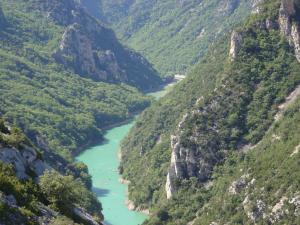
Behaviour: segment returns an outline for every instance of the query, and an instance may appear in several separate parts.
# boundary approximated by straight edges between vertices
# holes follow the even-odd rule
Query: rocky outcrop
[[[230,194],[236,195],[240,193],[241,193],[242,190],[247,187],[249,180],[248,182],[249,178],[249,174],[244,174],[246,175],[240,176],[242,177],[237,180],[233,182],[232,183],[229,188],[229,190],[228,190]]]
[[[286,97],[284,102],[278,106],[278,111],[274,117],[275,121],[277,121],[282,118],[282,117],[284,113],[288,108],[290,106],[295,102],[300,95],[300,85],[299,85]]]
[[[74,0],[61,1],[55,0],[35,0],[32,6],[42,11],[50,20],[66,28],[62,36],[59,47],[53,54],[54,59],[59,63],[72,70],[79,75],[96,81],[100,81],[112,83],[126,83],[130,85],[135,86],[142,90],[150,89],[159,85],[163,82],[152,66],[142,56],[123,46],[119,43],[113,31],[109,29],[92,17]]]
[[[173,182],[175,181],[170,180],[174,177],[170,177],[175,175],[171,175],[169,171],[167,175],[167,180],[165,186],[165,188],[167,199],[170,199],[175,192],[175,188]]]
[[[93,37],[83,30],[80,25],[76,23],[69,26],[64,33],[60,45],[60,49],[56,52],[55,57],[58,61],[66,65],[69,63],[75,70],[78,73],[91,78],[96,81],[119,82],[127,82],[128,80],[125,71],[121,69],[114,53],[112,50],[103,50],[95,43],[93,39],[97,37]],[[98,30],[99,36],[103,36],[99,33],[104,30],[104,28]],[[70,62],[68,61],[68,57],[73,57],[73,60]],[[105,31],[108,35],[108,30]]]
[[[171,147],[172,151],[170,167],[167,176],[167,180],[165,185],[165,189],[166,193],[168,199],[170,199],[176,190],[176,180],[185,179],[192,177],[197,177],[201,181],[205,181],[209,172],[208,172],[207,168],[210,168],[210,166],[200,158],[194,154],[196,152],[189,148],[183,147],[181,140],[179,135],[177,136],[171,136]],[[185,121],[189,114],[185,114],[182,119],[178,126],[179,131],[184,127]]]
[[[13,165],[14,168],[16,172],[16,175],[18,178],[23,180],[28,178],[32,176],[32,171],[36,176],[37,177],[43,174],[47,166],[46,165],[39,157],[35,149],[26,145],[23,145],[23,148],[19,150],[13,147],[0,147],[0,161],[4,162],[4,163]]]
[[[17,200],[16,200],[15,196],[11,195],[8,195],[0,191],[0,203],[4,205],[6,205],[4,206],[10,210],[5,210],[5,217],[0,217],[0,223],[1,225],[12,224],[28,224],[29,220],[35,224],[48,225],[52,220],[60,215],[59,213],[51,209],[47,206],[41,203],[42,202],[37,202],[35,206],[37,211],[39,211],[39,215],[38,216],[34,215],[28,218],[20,213],[24,208],[18,204]]]
[[[245,212],[250,220],[255,223],[256,222],[262,218],[267,216],[265,214],[266,210],[266,204],[261,200],[260,199],[258,200],[254,203],[250,200],[249,196],[246,196],[246,197],[243,202],[243,207]],[[253,206],[254,204],[254,208]]]
[[[100,225],[102,224],[96,221],[95,220],[95,219],[82,208],[76,207],[78,208],[74,208],[73,211],[74,215],[78,218],[79,221],[82,221],[83,224],[90,225]]]
[[[235,31],[234,30],[231,36],[231,41],[229,54],[230,60],[231,61],[233,62],[236,58],[241,46],[242,40],[242,35],[239,33]]]
[[[300,215],[300,198],[299,194],[295,194],[295,195],[289,198],[285,196],[282,196],[280,200],[272,207],[270,207],[271,209],[271,211],[269,215],[268,216],[269,219],[268,220],[270,224],[276,224],[280,223],[283,218],[287,215],[298,216]]]
[[[288,39],[289,43],[294,49],[296,58],[300,63],[300,30],[298,21],[293,21],[293,16],[295,16],[296,12],[294,0],[281,0],[281,6],[279,12],[279,17],[278,21],[281,33]]]
[[[260,4],[265,0],[253,0],[252,3],[252,12],[253,14],[257,14],[261,12],[261,9]]]

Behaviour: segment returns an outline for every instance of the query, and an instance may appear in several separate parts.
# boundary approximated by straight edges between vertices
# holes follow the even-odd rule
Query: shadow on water
[[[96,195],[98,197],[106,197],[110,192],[110,190],[106,189],[102,189],[97,187],[93,187],[92,190]]]
[[[104,225],[114,225],[108,222],[109,221],[104,220]]]

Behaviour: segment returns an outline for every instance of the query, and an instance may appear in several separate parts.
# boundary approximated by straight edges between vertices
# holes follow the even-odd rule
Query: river
[[[126,136],[130,129],[135,124],[133,119],[126,124],[111,129],[107,131],[104,137],[105,141],[98,145],[85,150],[75,159],[82,162],[83,162],[88,166],[90,174],[91,174],[93,183],[93,191],[101,202],[103,209],[103,213],[105,217],[105,224],[110,225],[137,225],[142,224],[147,217],[148,216],[139,212],[130,211],[125,204],[127,196],[127,185],[119,183],[120,177],[118,170],[119,162],[118,157],[118,153],[122,139]],[[158,99],[166,94],[174,84],[170,84],[159,91],[147,94]]]

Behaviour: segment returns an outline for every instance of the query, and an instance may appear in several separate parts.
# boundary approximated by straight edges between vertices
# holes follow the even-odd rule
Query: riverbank
[[[76,160],[84,163],[88,166],[89,172],[92,177],[93,186],[92,190],[101,202],[103,207],[103,213],[105,217],[104,223],[116,225],[124,225],[124,221],[126,221],[126,225],[137,225],[143,223],[143,221],[147,219],[150,213],[148,209],[142,209],[136,206],[128,197],[128,188],[129,182],[121,177],[118,170],[120,163],[121,152],[120,149],[120,143],[134,125],[137,114],[132,114],[130,118],[108,126],[106,126],[100,143],[99,142],[89,141],[94,145],[91,147],[86,147],[88,149],[80,148],[76,155]],[[157,92],[147,93],[158,99],[166,94],[170,90],[169,87],[175,85],[175,83],[170,83],[169,85],[165,86]],[[169,89],[165,90],[166,86]]]
[[[113,123],[109,125],[103,126],[101,129],[103,134],[101,140],[97,139],[92,139],[88,140],[88,142],[81,145],[77,148],[73,150],[72,151],[72,157],[75,158],[82,153],[85,149],[93,147],[100,144],[105,140],[103,137],[108,130],[127,124],[134,120],[134,118],[144,111],[147,107],[145,108],[137,111],[130,114],[129,117],[121,121]],[[146,95],[152,96],[156,98],[156,100],[157,100],[171,90],[168,90],[186,77],[184,76],[186,75],[174,75],[174,78],[169,82],[167,82],[160,86],[155,90],[154,89],[146,93]]]
[[[120,184],[120,175],[118,169],[119,165],[118,154],[120,147],[120,143],[134,125],[134,120],[129,123],[109,130],[104,134],[105,141],[98,145],[87,149],[76,158],[77,160],[86,164],[92,177],[93,187],[93,191],[101,202],[103,207],[103,213],[105,217],[105,224],[124,225],[124,221],[126,221],[126,225],[137,225],[142,223],[147,217],[146,215],[136,211],[131,211],[126,207],[127,192],[128,188],[126,184]]]

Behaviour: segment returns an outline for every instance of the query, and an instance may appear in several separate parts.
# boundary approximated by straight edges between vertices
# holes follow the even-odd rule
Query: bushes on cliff
[[[64,176],[55,171],[46,171],[43,176],[40,177],[40,187],[42,192],[47,198],[53,208],[62,212],[68,215],[72,216],[72,212],[73,208],[77,207],[81,207],[87,210],[95,216],[101,220],[103,217],[101,213],[102,208],[93,193],[89,192],[81,181],[77,180],[72,176]]]

